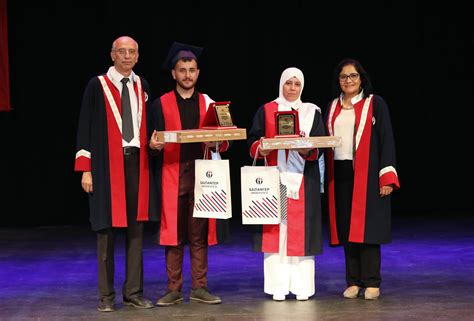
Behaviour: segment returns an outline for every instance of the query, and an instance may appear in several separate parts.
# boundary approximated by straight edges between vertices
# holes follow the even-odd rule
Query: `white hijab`
[[[276,102],[280,105],[285,106],[291,109],[292,108],[298,110],[301,105],[302,105],[301,96],[304,86],[304,76],[300,69],[293,67],[291,67],[284,70],[282,74],[280,79],[279,90],[279,97],[274,100]],[[286,82],[295,76],[301,83],[301,89],[299,97],[294,101],[290,102],[286,100],[283,94],[283,87]]]
[[[314,120],[314,114],[317,109],[320,110],[316,105],[309,103],[303,103],[301,100],[301,96],[304,86],[304,77],[302,71],[295,67],[291,67],[284,70],[280,78],[279,97],[273,100],[278,103],[278,111],[290,111],[292,108],[298,110],[300,129],[308,136]],[[305,161],[297,151],[289,151],[287,159],[285,150],[278,150],[278,167],[280,171],[280,175],[281,183],[287,187],[287,197],[294,199],[299,199],[299,191],[301,183],[302,183]],[[301,89],[299,97],[295,100],[290,102],[283,95],[283,87],[286,82],[295,76],[301,83]]]

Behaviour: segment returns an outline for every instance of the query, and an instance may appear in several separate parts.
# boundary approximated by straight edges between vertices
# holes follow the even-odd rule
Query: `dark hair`
[[[176,60],[176,62],[174,64],[172,69],[174,69],[178,61],[180,61],[180,60],[184,62],[195,61],[197,65],[198,70],[199,69],[199,65],[197,59],[198,58],[187,57],[183,57]]]
[[[342,91],[340,85],[339,76],[344,66],[353,65],[360,76],[361,82],[361,87],[363,91],[364,98],[368,96],[373,93],[373,88],[368,74],[363,67],[360,62],[355,59],[349,58],[345,58],[339,62],[334,70],[333,79],[333,97],[335,98],[339,97]]]

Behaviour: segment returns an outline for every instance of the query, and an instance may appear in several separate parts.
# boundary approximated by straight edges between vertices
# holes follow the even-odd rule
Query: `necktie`
[[[121,100],[122,112],[122,137],[126,142],[130,142],[133,138],[134,134],[133,133],[133,124],[131,108],[130,97],[129,90],[127,86],[127,82],[129,81],[129,78],[123,78],[121,81],[123,85],[122,88]]]

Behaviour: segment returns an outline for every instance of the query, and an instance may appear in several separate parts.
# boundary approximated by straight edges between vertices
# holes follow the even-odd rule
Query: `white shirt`
[[[127,82],[127,86],[129,90],[132,115],[134,138],[129,142],[122,140],[123,147],[131,146],[140,148],[140,140],[139,133],[140,135],[138,120],[138,99],[135,93],[134,86],[135,81],[136,83],[136,76],[133,71],[128,78],[131,79]],[[114,66],[109,68],[107,73],[107,77],[111,80],[114,85],[119,91],[121,94],[123,85],[120,81],[125,77],[116,70]]]
[[[353,160],[353,150],[354,152],[353,144],[355,124],[355,113],[353,108],[351,109],[341,109],[341,111],[334,123],[334,136],[342,136],[342,143],[340,147],[335,147],[334,152],[334,160]]]

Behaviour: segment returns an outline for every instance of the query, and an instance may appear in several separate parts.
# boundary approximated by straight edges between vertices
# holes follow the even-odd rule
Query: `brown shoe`
[[[345,298],[352,299],[357,298],[358,294],[359,296],[360,287],[356,286],[348,286],[344,292],[343,291],[343,295]]]
[[[128,306],[132,306],[136,308],[143,309],[147,309],[152,308],[155,306],[154,305],[151,301],[146,299],[141,296],[133,296],[135,297],[128,298],[124,298],[123,300],[123,304]]]
[[[380,294],[380,290],[379,288],[369,287],[365,290],[364,296],[366,300],[374,300],[379,298]]]
[[[176,304],[181,303],[184,299],[181,293],[182,292],[174,291],[169,291],[155,303],[157,304],[155,305],[162,306],[168,306]]]
[[[97,310],[100,312],[111,312],[115,311],[114,307],[114,303],[110,301],[103,300],[99,300],[99,305],[98,303]]]
[[[217,296],[210,294],[206,287],[202,287],[200,288],[192,289],[190,295],[190,300],[208,304],[218,304],[222,302],[221,298]]]

